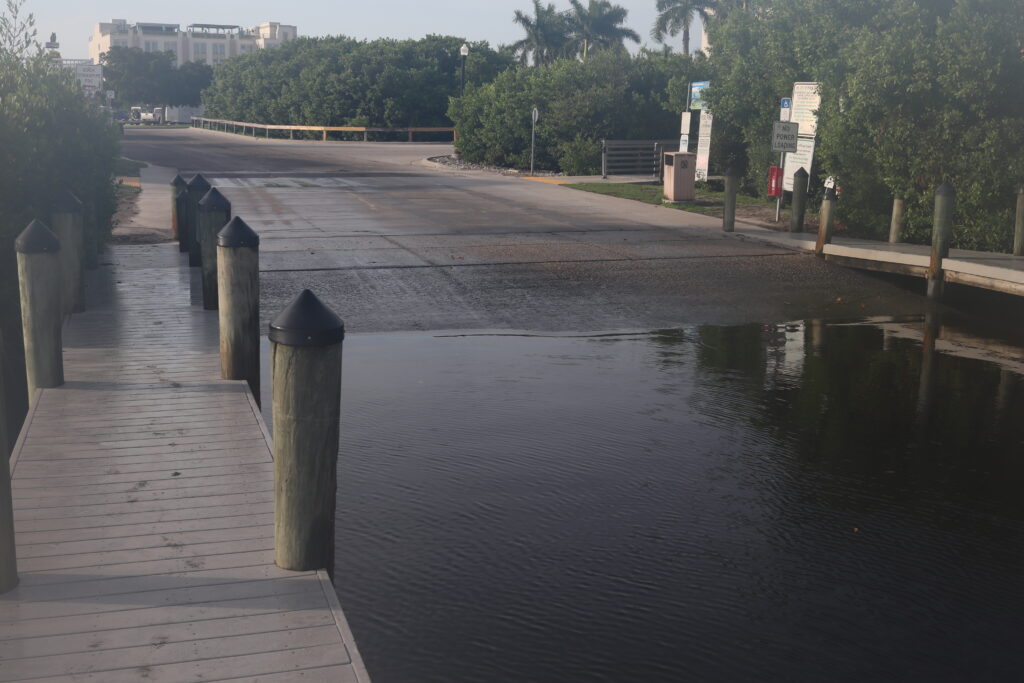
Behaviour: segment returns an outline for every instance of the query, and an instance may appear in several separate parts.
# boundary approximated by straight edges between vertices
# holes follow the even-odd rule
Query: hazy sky
[[[522,31],[512,21],[516,8],[532,12],[532,0],[381,0],[358,2],[351,0],[310,0],[293,3],[264,0],[249,0],[245,2],[182,0],[161,3],[94,0],[79,3],[72,0],[25,0],[25,10],[34,14],[40,39],[45,42],[54,31],[61,45],[61,55],[67,58],[84,58],[88,56],[88,39],[97,23],[119,18],[130,22],[164,22],[185,25],[193,23],[235,24],[248,27],[268,20],[297,25],[300,35],[311,36],[343,34],[359,38],[393,37],[398,38],[421,37],[430,33],[461,36],[473,40],[488,40],[494,46],[522,38]],[[630,10],[626,24],[640,35],[646,43],[653,46],[649,33],[655,17],[655,0],[618,0],[618,4]],[[693,31],[690,49],[696,49],[700,33]],[[568,8],[569,0],[553,0],[558,8]],[[673,44],[678,50],[682,38],[677,36]]]

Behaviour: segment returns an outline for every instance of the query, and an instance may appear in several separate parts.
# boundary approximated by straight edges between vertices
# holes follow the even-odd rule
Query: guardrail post
[[[198,203],[211,188],[210,183],[200,174],[196,174],[187,184],[188,197],[187,202],[188,237],[189,267],[199,267],[201,263],[201,253],[198,238]]]
[[[723,219],[723,231],[728,232],[733,232],[735,228],[735,217],[739,175],[731,165],[726,171],[724,177],[724,186],[725,184]]]
[[[217,272],[219,300],[220,356],[222,379],[246,380],[256,401],[260,404],[260,390],[259,275],[259,236],[240,218],[236,216],[217,234]]]
[[[904,199],[901,197],[894,197],[891,219],[889,238],[889,244],[901,243],[903,235],[904,220],[903,216],[904,210]]]
[[[1024,255],[1024,185],[1018,189],[1017,196],[1015,219],[1015,227],[1013,253],[1014,256],[1020,256]]]
[[[790,232],[794,233],[803,231],[804,218],[805,216],[808,175],[807,171],[802,166],[794,173],[791,216],[790,227]]]
[[[198,203],[198,240],[200,245],[203,304],[204,310],[217,310],[218,300],[217,235],[231,219],[231,203],[215,188],[211,188]]]
[[[34,219],[15,241],[17,259],[28,393],[30,403],[34,400],[37,388],[47,388],[59,386],[64,383],[62,355],[62,279],[60,275],[60,242],[44,223]]]
[[[16,549],[13,515],[13,506],[8,458],[9,452],[6,428],[6,415],[3,370],[2,363],[0,363],[0,594],[6,593],[16,587],[19,581],[17,570]],[[0,336],[0,358],[3,358],[3,340]]]
[[[327,141],[328,139],[328,133],[326,129],[325,128],[322,132],[322,141]]]
[[[944,285],[942,262],[948,255],[952,236],[952,216],[955,197],[955,190],[948,182],[944,182],[936,189],[933,225],[931,259],[927,274],[927,295],[929,299],[940,299],[943,293]]]
[[[84,227],[82,202],[70,191],[65,190],[60,193],[51,210],[51,228],[62,247],[60,251],[60,272],[62,280],[62,312],[66,315],[72,312],[80,312],[84,310],[83,302],[84,252]]]
[[[607,141],[602,138],[602,178],[605,179],[608,177],[607,172]]]
[[[834,216],[836,193],[834,188],[828,187],[825,191],[819,214],[819,226],[816,243],[815,252],[817,256],[822,257],[823,255],[824,246],[831,243],[831,234]]]
[[[171,209],[172,207],[171,219],[172,235],[179,243],[179,251],[186,250],[181,246],[183,242],[182,237],[182,232],[184,220],[184,216],[180,213],[180,209],[178,201],[178,196],[181,191],[186,189],[187,183],[178,173],[170,183],[171,191]]]
[[[270,325],[272,381],[275,484],[275,561],[280,568],[303,571],[325,568],[333,575],[334,523],[340,408],[340,385],[344,323],[309,290],[304,290]]]

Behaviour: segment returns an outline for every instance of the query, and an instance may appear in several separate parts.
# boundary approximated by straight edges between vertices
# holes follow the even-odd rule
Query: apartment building
[[[297,26],[268,21],[250,29],[235,25],[205,24],[189,24],[183,31],[180,24],[152,23],[140,23],[130,24],[124,19],[113,19],[110,23],[98,22],[89,41],[89,57],[93,64],[98,64],[101,55],[116,46],[138,48],[148,52],[172,52],[177,66],[190,60],[215,65],[231,57],[278,46],[297,37]]]

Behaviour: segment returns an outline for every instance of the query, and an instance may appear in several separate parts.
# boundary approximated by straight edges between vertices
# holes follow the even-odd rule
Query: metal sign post
[[[530,172],[532,176],[534,173],[535,147],[535,139],[536,125],[539,118],[539,111],[537,107],[534,107],[532,111],[532,121],[531,144],[531,167]]]
[[[791,118],[792,106],[792,98],[787,97],[781,98],[780,107],[780,121],[785,122],[789,122]],[[784,191],[780,190],[777,199],[775,222],[778,223],[780,219],[781,208],[784,195]],[[785,151],[780,150],[780,157],[779,168],[785,169]]]

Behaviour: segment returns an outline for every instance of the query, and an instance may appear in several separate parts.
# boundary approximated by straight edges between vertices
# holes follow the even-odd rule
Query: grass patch
[[[148,167],[147,163],[127,159],[120,156],[115,162],[114,176],[133,177],[139,177],[141,168]]]

